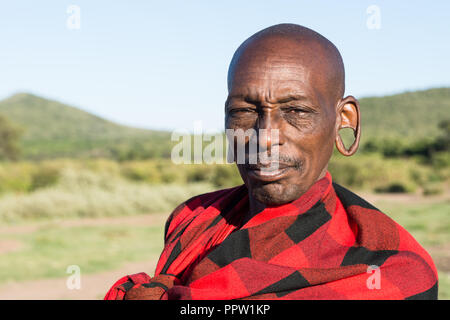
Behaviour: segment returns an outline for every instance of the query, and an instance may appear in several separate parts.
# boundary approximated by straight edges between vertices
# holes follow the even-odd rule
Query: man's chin
[[[289,187],[279,183],[270,183],[266,184],[263,184],[253,187],[251,192],[254,198],[259,202],[267,206],[277,206],[285,204],[291,202],[295,200],[300,196]]]

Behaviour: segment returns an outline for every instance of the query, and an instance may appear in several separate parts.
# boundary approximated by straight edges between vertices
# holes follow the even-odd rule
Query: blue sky
[[[204,129],[210,131],[223,130],[223,106],[226,96],[226,76],[229,62],[238,45],[255,32],[277,23],[297,23],[313,29],[331,40],[341,52],[346,68],[346,93],[359,97],[389,94],[412,90],[450,85],[450,1],[370,1],[358,0],[336,1],[287,0],[211,1],[104,1],[86,0],[32,1],[2,1],[0,8],[0,100],[18,92],[29,92],[70,104],[119,123],[145,128],[166,129],[193,129],[194,121],[201,121]],[[71,14],[66,11],[71,4],[80,7],[80,29],[69,29],[66,24]],[[366,22],[374,15],[366,12],[370,5],[376,5],[380,14],[380,29],[369,29]]]

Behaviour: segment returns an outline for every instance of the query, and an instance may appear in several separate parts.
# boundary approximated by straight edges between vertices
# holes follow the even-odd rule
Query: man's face
[[[332,153],[335,136],[336,114],[334,96],[329,93],[330,89],[325,79],[327,68],[321,65],[320,59],[314,59],[314,47],[304,48],[298,55],[299,49],[297,44],[275,39],[267,43],[253,45],[246,49],[236,64],[229,80],[229,94],[225,107],[225,123],[226,129],[254,130],[258,133],[259,129],[267,129],[267,135],[258,134],[257,143],[264,151],[266,144],[270,152],[270,148],[278,147],[278,170],[266,171],[261,169],[261,164],[248,164],[250,137],[245,137],[246,163],[238,163],[238,169],[252,197],[267,206],[284,204],[295,200],[308,190],[314,183],[326,173],[327,165]],[[271,130],[278,130],[278,139],[267,141]],[[240,143],[239,139],[235,139],[235,155]]]

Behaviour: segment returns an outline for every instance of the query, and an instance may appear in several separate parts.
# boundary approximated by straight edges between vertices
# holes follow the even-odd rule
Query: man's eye
[[[257,111],[249,108],[235,108],[237,109],[232,109],[228,112],[231,114],[248,113],[252,113]]]
[[[309,111],[303,108],[295,107],[287,107],[282,109],[284,110],[284,111],[288,113],[295,113],[297,114],[306,113]]]

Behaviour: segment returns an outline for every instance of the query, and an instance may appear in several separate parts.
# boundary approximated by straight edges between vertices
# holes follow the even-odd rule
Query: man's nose
[[[272,146],[279,145],[280,141],[280,116],[278,111],[273,109],[264,109],[259,114],[257,127],[258,143],[260,150],[271,150]]]

